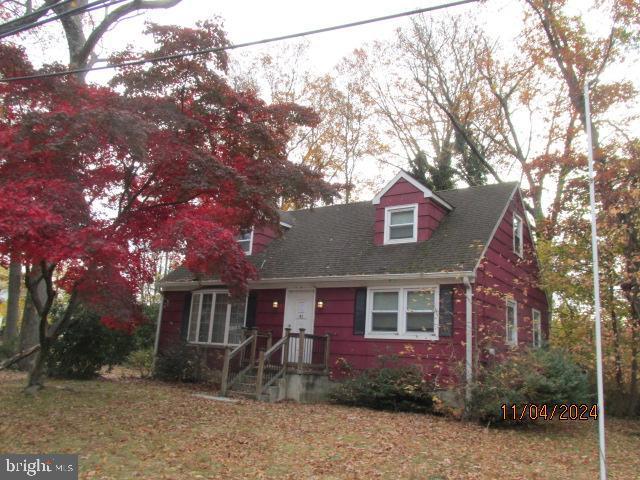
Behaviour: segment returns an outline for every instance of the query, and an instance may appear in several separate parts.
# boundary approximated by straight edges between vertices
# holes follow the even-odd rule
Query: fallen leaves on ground
[[[245,400],[235,403],[218,402],[193,396],[194,390],[186,387],[132,379],[114,379],[90,381],[51,381],[48,388],[33,398],[21,394],[24,376],[9,372],[0,374],[0,451],[26,453],[80,453],[80,478],[87,479],[411,479],[594,479],[598,475],[596,422],[555,422],[522,430],[488,429],[479,425],[426,415],[381,412],[323,404],[303,405],[292,403],[268,404]],[[610,479],[640,479],[640,421],[608,419],[608,455]]]

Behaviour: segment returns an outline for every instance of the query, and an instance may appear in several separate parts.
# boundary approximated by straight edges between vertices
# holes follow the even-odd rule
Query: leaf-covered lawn
[[[192,389],[138,380],[105,380],[82,382],[50,381],[48,388],[35,397],[26,397],[20,391],[25,377],[15,373],[0,373],[0,451],[27,453],[79,453],[81,479],[192,479],[196,478],[235,479],[243,478],[338,479],[593,479],[597,477],[596,437],[595,422],[557,423],[524,430],[497,430],[437,417],[412,414],[397,414],[328,405],[268,404],[247,401],[231,404],[194,397]],[[640,475],[640,421],[608,420],[610,478],[637,479]]]

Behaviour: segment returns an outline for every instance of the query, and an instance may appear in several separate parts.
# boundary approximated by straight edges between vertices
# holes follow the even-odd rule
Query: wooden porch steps
[[[287,328],[283,337],[272,345],[270,333],[267,339],[267,350],[258,349],[258,339],[261,335],[254,329],[242,343],[233,349],[229,346],[225,348],[220,395],[238,396],[271,402],[283,400],[290,395],[289,379],[299,376],[327,377],[329,370],[329,335],[308,335],[303,328],[297,333],[293,333]],[[318,383],[298,380],[296,384],[316,384]]]

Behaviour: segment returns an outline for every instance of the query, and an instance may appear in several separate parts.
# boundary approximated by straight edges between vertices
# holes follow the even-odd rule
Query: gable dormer
[[[374,240],[374,245],[381,245],[419,242],[428,240],[436,229],[441,221],[453,207],[421,183],[404,171],[400,171],[374,198],[372,202],[376,208]]]
[[[250,232],[238,237],[238,241],[247,255],[258,254],[264,251],[269,244],[283,233],[293,227],[293,220],[287,212],[280,212],[281,219],[279,223],[279,228],[272,225],[265,225],[254,227]]]

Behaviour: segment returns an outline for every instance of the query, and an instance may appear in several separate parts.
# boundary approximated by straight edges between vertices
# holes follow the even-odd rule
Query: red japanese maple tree
[[[267,105],[251,92],[237,92],[225,81],[226,53],[218,53],[123,69],[114,77],[111,87],[89,86],[68,77],[0,84],[0,213],[0,257],[6,262],[10,254],[20,254],[28,268],[26,282],[41,321],[36,363],[29,376],[28,389],[40,389],[50,345],[69,324],[73,310],[82,301],[113,321],[131,322],[136,320],[135,300],[139,286],[151,280],[156,267],[148,260],[150,251],[171,251],[183,254],[186,266],[194,272],[217,273],[237,293],[257,274],[233,238],[242,229],[279,220],[275,205],[283,198],[309,204],[320,199],[329,200],[334,192],[318,173],[288,161],[285,147],[296,126],[314,124],[314,113],[296,105]],[[204,23],[194,29],[150,25],[147,32],[153,35],[158,49],[145,55],[155,56],[225,45],[225,35],[215,23]],[[7,77],[35,73],[22,50],[0,44],[0,75]],[[69,294],[65,312],[54,324],[48,318],[59,289]],[[37,294],[36,285],[43,280],[47,288],[43,299]],[[113,59],[125,59],[135,55],[128,50]]]

